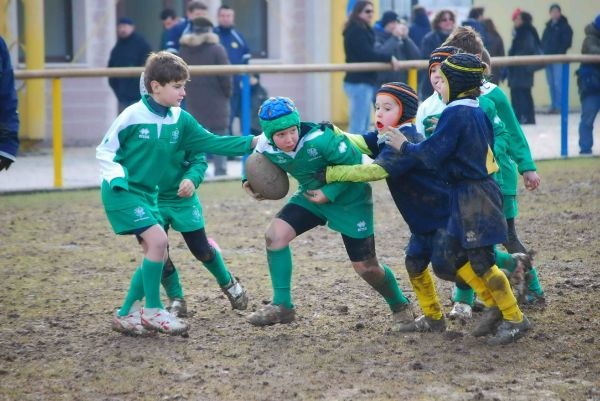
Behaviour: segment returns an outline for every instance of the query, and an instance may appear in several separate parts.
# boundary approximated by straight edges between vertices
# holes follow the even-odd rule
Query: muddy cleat
[[[143,308],[141,312],[141,323],[147,330],[164,333],[170,335],[180,335],[188,332],[189,325],[164,309],[152,308],[154,309],[147,308]]]
[[[525,300],[525,304],[528,305],[534,305],[545,306],[546,304],[546,300],[545,295],[544,293],[540,294],[533,292],[529,292],[526,296]]]
[[[472,319],[472,307],[468,304],[460,302],[455,302],[451,311],[448,315],[450,320],[457,320],[466,321]]]
[[[404,327],[414,324],[414,319],[415,321],[414,315],[411,304],[401,305],[401,308],[393,313],[392,317],[393,323],[391,330],[395,332],[408,331],[406,330],[400,330]]]
[[[498,328],[496,335],[488,340],[487,343],[489,345],[505,345],[513,342],[524,335],[526,331],[531,330],[531,324],[525,315],[520,322],[512,322],[504,319]]]
[[[144,328],[141,323],[141,313],[139,303],[136,302],[132,307],[129,314],[125,316],[119,316],[119,310],[116,310],[111,325],[112,330],[126,335],[135,336],[146,336],[153,335],[154,333]]]
[[[167,308],[168,311],[176,317],[180,318],[187,317],[187,304],[184,298],[173,298],[169,300],[169,305]]]
[[[482,317],[475,328],[472,333],[473,336],[478,337],[493,334],[498,326],[502,321],[503,317],[501,312],[498,307],[493,307],[485,309]]]
[[[285,324],[289,323],[295,320],[295,308],[288,308],[282,305],[277,305],[269,304],[251,314],[247,318],[249,323],[255,326],[266,326],[280,323]]]
[[[239,280],[231,274],[231,279],[230,283],[225,286],[221,288],[227,297],[233,309],[241,310],[245,310],[247,308],[248,300],[247,292],[242,286]]]
[[[435,320],[426,316],[422,316],[409,323],[400,323],[395,326],[394,331],[401,332],[442,332],[446,331],[446,324],[444,316],[440,320]]]

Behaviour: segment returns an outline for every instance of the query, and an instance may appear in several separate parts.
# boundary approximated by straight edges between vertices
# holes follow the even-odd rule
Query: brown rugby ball
[[[245,172],[247,180],[255,193],[260,194],[263,198],[271,200],[279,200],[286,196],[289,190],[289,181],[287,173],[279,167],[271,162],[267,157],[260,153],[256,152],[248,157],[245,163]]]

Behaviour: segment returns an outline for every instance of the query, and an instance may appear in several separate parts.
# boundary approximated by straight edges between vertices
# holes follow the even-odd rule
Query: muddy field
[[[522,194],[517,228],[527,246],[537,251],[536,261],[549,302],[546,308],[525,310],[535,327],[529,336],[507,347],[490,347],[468,334],[473,324],[450,323],[450,333],[398,335],[389,331],[390,317],[386,304],[352,271],[339,236],[322,227],[299,237],[293,244],[295,259],[293,288],[299,319],[292,324],[258,329],[245,322],[244,314],[233,311],[208,272],[191,257],[178,233],[171,234],[172,257],[179,269],[192,313],[189,338],[160,336],[144,339],[125,337],[110,331],[111,314],[121,303],[134,267],[142,260],[134,239],[112,235],[96,191],[0,196],[0,278],[0,400],[256,400],[600,400],[600,209],[600,160],[596,158],[539,163],[543,183],[537,192]],[[271,299],[270,283],[263,246],[263,231],[283,202],[254,202],[244,194],[238,182],[205,184],[200,191],[209,234],[223,247],[225,260],[250,291],[250,311]],[[375,184],[377,251],[382,260],[390,264],[406,294],[414,300],[402,262],[408,232],[383,183]],[[437,282],[448,313],[450,309],[448,283]]]

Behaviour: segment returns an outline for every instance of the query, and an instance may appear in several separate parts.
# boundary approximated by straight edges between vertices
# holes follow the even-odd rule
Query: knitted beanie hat
[[[263,102],[259,110],[259,121],[262,129],[271,144],[273,144],[272,137],[277,132],[297,125],[299,130],[300,120],[298,111],[292,100],[286,97],[271,97]]]
[[[450,56],[457,53],[461,51],[459,48],[452,46],[442,46],[444,47],[439,47],[435,49],[430,55],[428,72],[431,76],[431,70],[433,66],[441,64],[445,60]]]
[[[418,106],[418,97],[414,90],[407,84],[400,82],[391,82],[383,84],[377,92],[377,95],[383,94],[391,97],[396,101],[400,108],[400,117],[397,125],[401,125],[404,123],[412,120],[415,118]]]
[[[483,84],[483,74],[485,70],[485,66],[477,56],[465,53],[459,53],[449,57],[441,64],[441,72],[447,82],[449,90],[449,96],[448,103],[461,98],[466,97],[472,97],[464,94],[474,89],[478,89]]]

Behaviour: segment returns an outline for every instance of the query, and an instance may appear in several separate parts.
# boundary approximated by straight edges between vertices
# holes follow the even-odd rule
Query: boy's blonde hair
[[[464,26],[460,26],[455,28],[442,45],[443,46],[453,46],[458,48],[467,53],[474,54],[482,54],[485,48],[482,40],[480,34],[470,27]]]
[[[165,51],[161,51],[156,53],[151,53],[148,57],[146,61],[144,73],[144,85],[148,93],[152,93],[151,82],[156,81],[163,86],[170,82],[189,80],[190,74],[188,65],[182,58],[174,54]]]

